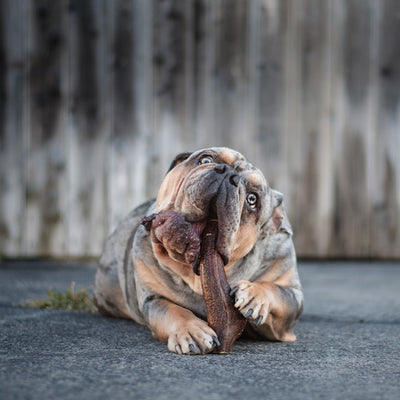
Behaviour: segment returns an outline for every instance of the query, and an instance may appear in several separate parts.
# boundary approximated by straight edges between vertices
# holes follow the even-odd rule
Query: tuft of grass
[[[67,290],[65,294],[49,289],[47,293],[47,299],[33,300],[29,300],[24,303],[23,306],[28,308],[51,309],[57,309],[72,310],[82,312],[96,312],[93,295],[86,289],[75,291],[75,282],[71,282],[70,286]]]

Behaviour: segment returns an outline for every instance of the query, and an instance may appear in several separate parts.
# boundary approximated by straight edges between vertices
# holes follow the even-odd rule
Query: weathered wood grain
[[[295,234],[296,250],[301,257],[400,257],[400,139],[399,22],[400,4],[395,0],[295,0],[118,0],[114,1],[100,0],[0,0],[0,256],[97,256],[107,235],[132,207],[154,196],[172,157],[177,153],[214,145],[235,147],[264,172],[271,186],[283,192]]]
[[[68,187],[68,254],[75,256],[93,254],[103,245],[103,238],[107,233],[107,216],[103,211],[107,209],[105,181],[107,140],[109,133],[109,122],[107,118],[108,67],[106,54],[102,51],[106,44],[106,27],[104,13],[105,1],[88,0],[88,1],[71,0],[68,5],[68,29],[67,33],[69,66],[68,75]]]
[[[188,49],[193,47],[193,40],[192,29],[194,0],[154,0],[153,27],[153,81],[154,85],[153,92],[153,105],[154,109],[153,118],[153,136],[159,145],[158,149],[160,150],[153,168],[159,171],[156,181],[160,181],[171,161],[178,152],[190,150],[194,135],[190,129],[193,112],[191,90],[187,90],[192,86],[192,60]]]
[[[28,122],[25,101],[27,82],[28,54],[27,37],[29,1],[16,2],[12,0],[2,0],[0,4],[0,255],[4,253],[14,257],[24,253],[24,237],[25,195],[26,141],[27,136],[24,132]]]
[[[367,141],[369,105],[369,97],[371,93],[370,74],[371,43],[368,39],[371,32],[372,10],[369,4],[365,4],[361,7],[360,1],[337,1],[333,3],[334,33],[337,46],[335,50],[336,60],[333,66],[333,75],[338,77],[334,83],[333,128],[334,146],[332,154],[334,158],[335,172],[334,207],[333,212],[334,224],[330,251],[331,255],[340,254],[346,254],[351,257],[356,257],[369,254],[369,205],[367,167],[368,157],[366,145]]]
[[[249,100],[252,104],[253,109],[248,115],[248,132],[254,132],[245,149],[252,155],[252,162],[263,170],[271,186],[282,192],[285,188],[287,177],[284,173],[282,158],[284,153],[283,138],[287,136],[283,133],[285,115],[283,106],[284,96],[284,74],[285,42],[287,27],[287,13],[288,1],[273,0],[266,2],[259,1],[251,2],[249,27],[250,47],[249,71],[251,82],[249,86]]]
[[[332,25],[330,3],[311,0],[292,2],[289,11],[293,19],[289,22],[288,47],[293,49],[286,54],[286,62],[288,85],[285,92],[287,108],[287,141],[286,145],[288,178],[288,186],[285,191],[293,225],[299,233],[295,238],[297,251],[305,255],[326,255],[329,247],[332,224],[334,172],[332,156],[333,144],[333,136],[330,116],[331,110],[332,71],[331,60],[332,49],[331,34]],[[301,214],[294,210],[302,210]]]
[[[400,6],[396,0],[385,0],[384,2],[372,3],[374,12],[378,15],[377,26],[377,60],[375,64],[377,83],[377,98],[375,103],[376,123],[372,132],[374,140],[371,154],[373,169],[371,173],[371,186],[369,199],[370,203],[370,252],[372,257],[380,257],[384,255],[391,258],[400,258],[400,252],[400,73],[400,48],[399,44],[400,32],[399,16]]]
[[[214,16],[215,2],[212,0],[197,0],[194,2],[193,15],[193,26],[192,30],[193,42],[193,47],[191,51],[192,64],[193,72],[192,70],[193,83],[191,89],[192,93],[193,113],[192,124],[190,128],[194,135],[194,139],[191,145],[194,149],[198,149],[207,147],[216,144],[214,120],[214,98],[213,93],[214,89],[213,78],[215,60],[214,47],[214,38],[215,34],[214,23]]]
[[[113,230],[116,225],[133,207],[154,194],[148,194],[149,188],[149,182],[153,182],[153,177],[147,178],[147,172],[150,153],[148,146],[153,124],[152,118],[153,112],[151,105],[152,93],[151,55],[152,51],[152,2],[123,1],[108,2],[109,9],[107,15],[110,19],[109,46],[111,53],[110,61],[112,105],[112,123],[110,141],[107,146],[109,160],[107,168],[110,224],[109,231]]]
[[[213,86],[214,90],[212,94],[214,98],[214,113],[215,141],[218,146],[226,144],[246,154],[246,144],[249,134],[246,130],[246,99],[248,79],[247,71],[248,65],[247,53],[248,25],[248,9],[246,1],[240,0],[233,2],[229,0],[219,0],[215,2],[214,21],[215,28],[214,50]]]
[[[65,78],[67,74],[66,39],[67,25],[66,27],[67,1],[36,0],[30,2],[29,19],[25,22],[30,29],[25,39],[30,48],[29,67],[26,73],[26,104],[29,121],[26,128],[27,152],[25,159],[26,164],[25,199],[25,215],[22,227],[24,234],[24,255],[64,255],[67,251],[66,230],[68,217],[67,208],[67,177],[68,161],[66,119],[67,110]]]

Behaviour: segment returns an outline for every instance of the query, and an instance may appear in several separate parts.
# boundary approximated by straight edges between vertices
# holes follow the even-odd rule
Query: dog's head
[[[200,234],[209,219],[218,219],[218,230],[217,249],[226,265],[244,257],[253,247],[259,238],[279,229],[283,216],[279,206],[282,201],[282,195],[278,192],[270,189],[261,171],[248,162],[240,153],[228,148],[210,148],[191,153],[179,154],[172,163],[169,171],[162,183],[157,196],[157,205],[158,211],[173,210],[183,215],[188,222],[192,223]]]

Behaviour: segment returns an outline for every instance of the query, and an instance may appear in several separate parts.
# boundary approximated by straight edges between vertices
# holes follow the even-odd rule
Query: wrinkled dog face
[[[225,263],[231,263],[245,256],[252,248],[260,235],[260,231],[271,217],[274,205],[274,196],[262,173],[248,162],[239,152],[226,148],[211,148],[198,151],[184,157],[178,156],[170,171],[165,178],[160,188],[157,198],[158,211],[171,210],[181,213],[196,229],[200,235],[208,219],[217,219],[219,228],[217,248]]]

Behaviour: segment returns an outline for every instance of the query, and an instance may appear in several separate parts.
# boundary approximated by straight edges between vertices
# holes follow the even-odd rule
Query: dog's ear
[[[276,190],[271,189],[272,196],[272,206],[274,209],[282,204],[283,200],[283,194],[280,192]]]
[[[272,211],[271,215],[261,229],[261,237],[267,236],[271,234],[280,233],[285,233],[290,236],[293,234],[291,226],[285,212],[283,201],[283,194],[275,190],[271,190],[271,205]]]
[[[273,210],[271,218],[272,223],[271,228],[273,232],[281,232],[286,233],[289,235],[293,235],[292,229],[285,212],[283,202],[283,194],[275,190],[272,190],[272,202]]]
[[[283,194],[275,190],[272,190],[272,194],[271,195],[273,212],[271,217],[272,223],[271,227],[274,232],[278,232],[281,228],[284,217],[282,207],[281,207],[283,200]]]
[[[176,166],[187,159],[188,158],[189,158],[192,153],[193,152],[184,152],[179,154],[178,154],[171,163],[167,172],[169,172]]]

